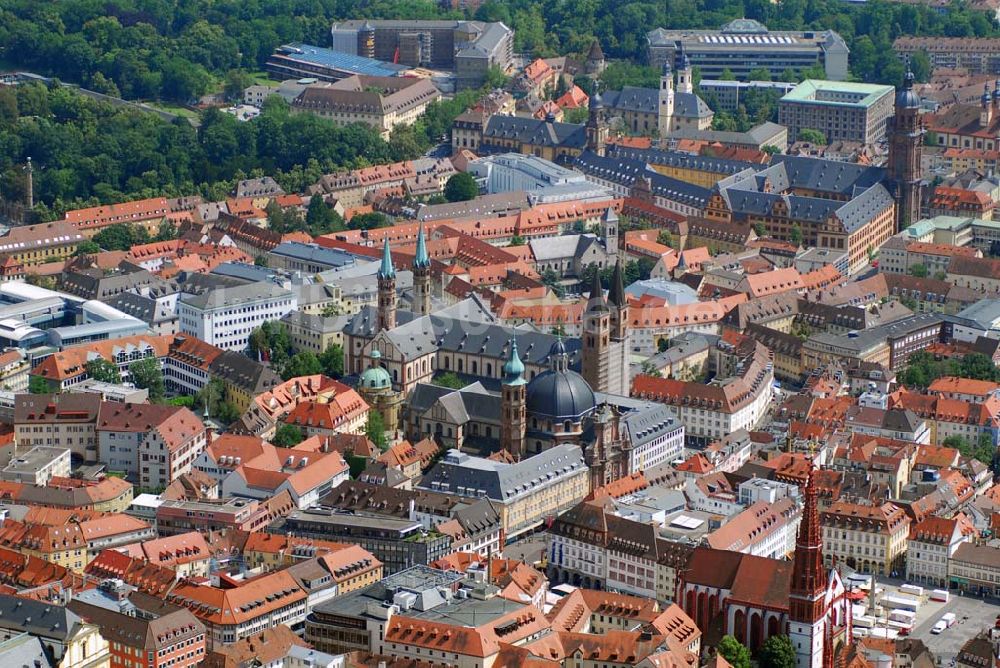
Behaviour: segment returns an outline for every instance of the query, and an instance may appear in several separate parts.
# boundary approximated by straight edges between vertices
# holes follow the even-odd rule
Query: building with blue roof
[[[324,81],[334,82],[355,75],[390,77],[399,76],[410,68],[406,66],[348,53],[339,52],[327,48],[296,42],[279,46],[265,64],[265,70],[279,80],[288,79],[315,78]]]

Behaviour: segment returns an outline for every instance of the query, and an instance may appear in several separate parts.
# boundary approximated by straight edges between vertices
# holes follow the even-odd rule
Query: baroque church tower
[[[922,181],[921,161],[925,130],[922,122],[919,96],[913,90],[914,76],[908,67],[903,86],[897,93],[895,99],[895,111],[890,135],[888,161],[888,175],[894,190],[897,209],[897,232],[921,219]]]
[[[427,251],[423,223],[420,223],[415,254],[412,267],[413,271],[413,312],[418,316],[431,315],[431,278],[430,274],[431,262]]]
[[[668,59],[664,64],[660,79],[660,85],[658,93],[658,104],[657,117],[658,123],[657,130],[659,138],[665,139],[671,130],[674,113],[675,97],[672,69]]]
[[[603,101],[595,82],[593,93],[590,97],[588,105],[589,114],[585,128],[585,132],[588,150],[600,156],[604,156],[608,135],[608,129]]]
[[[378,301],[377,305],[378,325],[377,329],[381,331],[394,329],[396,325],[396,276],[392,261],[388,237],[385,238],[380,268],[377,273],[378,291]]]
[[[527,422],[526,408],[527,382],[524,378],[525,367],[519,357],[516,338],[511,338],[510,355],[503,367],[503,374],[501,392],[501,448],[507,450],[515,459],[519,460],[525,456],[525,438]]]

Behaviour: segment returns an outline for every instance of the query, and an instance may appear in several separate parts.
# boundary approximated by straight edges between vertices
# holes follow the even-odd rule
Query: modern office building
[[[177,309],[181,332],[223,349],[240,352],[247,348],[250,333],[265,322],[278,320],[297,307],[295,295],[291,291],[271,283],[262,282],[232,287],[221,287],[195,295],[185,294],[178,300]]]
[[[752,70],[766,68],[774,80],[779,79],[785,70],[803,70],[819,65],[824,68],[828,79],[843,80],[847,78],[849,50],[843,38],[836,31],[770,31],[759,22],[746,18],[733,20],[718,30],[670,30],[659,28],[647,33],[649,64],[659,69],[667,62],[676,69],[682,65],[682,55],[688,57],[692,66],[699,68],[704,79],[720,79],[724,70],[729,70],[736,79],[747,81]]]
[[[779,124],[788,128],[789,137],[793,142],[803,128],[821,131],[828,142],[841,141],[858,142],[864,144],[876,144],[885,139],[889,121],[894,112],[894,88],[890,86],[838,81],[816,80],[803,81],[779,101]]]
[[[714,97],[718,104],[717,110],[732,113],[746,100],[747,96],[762,93],[776,92],[781,97],[795,89],[796,84],[782,81],[742,81],[706,79],[702,78],[699,83],[699,91],[704,95],[710,95]]]
[[[475,21],[429,20],[359,20],[336,23],[331,27],[332,51],[416,67],[454,70],[458,89],[480,86],[485,79],[487,72],[492,66],[506,72],[511,68],[513,42],[513,31],[502,23],[487,23]]]
[[[293,79],[315,79],[332,82],[356,75],[387,77],[397,76],[410,68],[390,62],[384,62],[354,54],[297,42],[279,46],[265,64],[265,69],[271,76],[280,80]]]

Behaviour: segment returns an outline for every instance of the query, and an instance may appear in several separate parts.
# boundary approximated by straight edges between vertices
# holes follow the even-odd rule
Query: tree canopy
[[[899,374],[899,381],[905,386],[918,389],[923,389],[929,386],[934,380],[943,376],[954,376],[973,379],[1000,382],[1000,371],[988,356],[978,353],[967,354],[960,359],[952,359],[936,360],[934,356],[924,351],[920,351],[911,355],[906,368]]]
[[[450,176],[445,185],[444,192],[444,196],[448,202],[456,202],[467,201],[475,198],[479,193],[479,189],[473,176],[466,172],[460,172]]]
[[[796,655],[795,650],[790,639],[787,635],[773,635],[766,640],[760,649],[758,655],[760,668],[794,668],[796,664]]]

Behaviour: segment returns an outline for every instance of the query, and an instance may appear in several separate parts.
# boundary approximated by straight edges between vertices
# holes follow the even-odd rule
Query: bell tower
[[[423,223],[421,222],[419,229],[415,254],[412,267],[413,273],[413,310],[415,314],[422,316],[431,314],[431,304],[430,271],[431,263],[426,247]]]
[[[379,331],[395,329],[396,323],[396,276],[392,261],[388,237],[386,237],[383,247],[383,252],[380,267],[377,273],[378,291],[378,300],[377,309]]]
[[[582,357],[582,375],[594,391],[609,392],[608,381],[609,354],[611,331],[611,314],[603,292],[599,267],[595,267],[586,311],[583,313]]]
[[[677,91],[680,93],[693,94],[693,69],[687,55],[682,52],[681,59],[681,65],[678,71]]]
[[[525,369],[518,353],[516,338],[512,338],[510,344],[510,355],[503,367],[501,419],[501,448],[507,450],[515,459],[519,460],[524,457],[526,426],[526,393],[527,383],[524,378]]]
[[[608,136],[608,132],[603,101],[596,83],[593,92],[589,99],[588,107],[589,111],[588,119],[585,128],[585,133],[587,141],[587,149],[600,156],[604,156]]]
[[[832,668],[832,653],[827,646],[827,630],[828,618],[826,602],[827,572],[823,564],[823,550],[816,489],[814,481],[814,466],[811,462],[804,489],[804,507],[796,543],[789,597],[789,636],[796,654],[796,668]]]
[[[673,74],[669,59],[664,63],[660,79],[660,85],[658,93],[658,135],[660,139],[665,139],[671,130],[675,99],[673,83]]]
[[[888,176],[894,188],[897,210],[897,231],[901,230],[921,219],[921,202],[922,198],[921,169],[922,148],[925,131],[921,117],[920,98],[913,89],[914,75],[908,68],[904,78],[904,85],[897,93],[895,99],[895,110],[890,137],[888,161]]]

